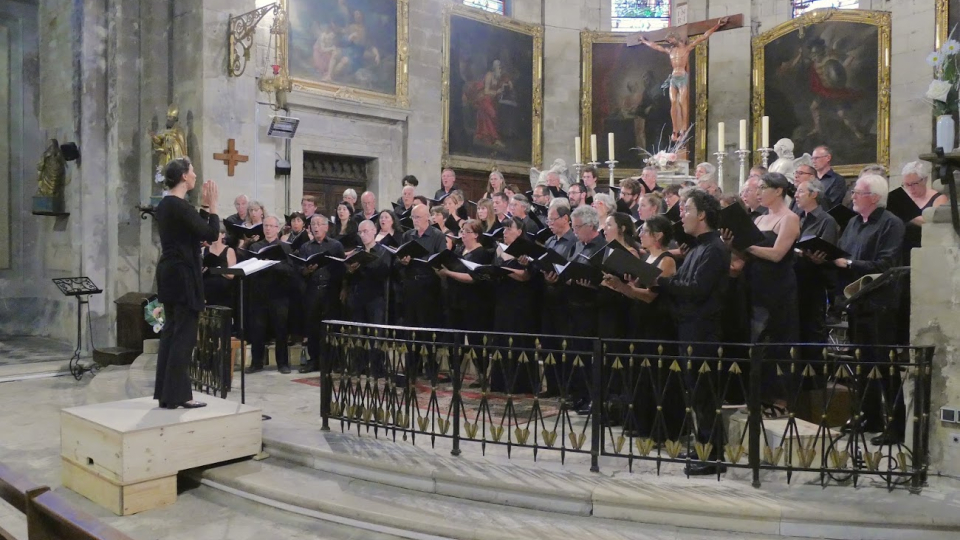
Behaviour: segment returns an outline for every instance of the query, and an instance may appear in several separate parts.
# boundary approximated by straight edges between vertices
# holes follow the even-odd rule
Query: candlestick
[[[609,184],[612,188],[615,184],[615,179],[614,174],[615,166],[618,162],[612,159],[606,162],[609,169]],[[612,137],[612,134],[609,135]]]
[[[583,164],[579,162],[578,158],[577,163],[572,164],[575,169],[576,177],[576,181],[579,182],[581,181]]]
[[[747,123],[745,119],[741,119],[739,122],[739,141],[738,150],[747,150]]]
[[[723,187],[723,163],[726,152],[721,149],[721,150],[713,154],[717,160],[717,184]]]
[[[718,152],[725,152],[725,122],[718,122]]]
[[[581,150],[582,146],[581,142],[581,137],[576,135],[575,140],[575,162],[579,164],[581,163]]]
[[[745,149],[739,149],[735,151],[738,158],[740,167],[739,168],[739,190],[742,191],[747,177],[746,172],[746,165],[748,157],[749,157],[750,151]]]
[[[609,161],[615,161],[615,156],[614,147],[615,149],[614,140],[614,133],[608,133],[608,157]]]
[[[768,161],[769,155],[773,149],[767,147],[763,147],[756,150],[761,154],[763,167],[768,167]]]
[[[597,138],[596,134],[591,134],[591,163],[598,163],[597,158]]]
[[[761,136],[762,147],[765,148],[769,147],[769,116],[763,116],[762,119],[762,138]]]

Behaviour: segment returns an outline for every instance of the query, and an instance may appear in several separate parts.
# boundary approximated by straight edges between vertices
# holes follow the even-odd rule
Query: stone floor
[[[28,336],[0,336],[0,366],[23,364],[62,360],[65,364],[74,353],[75,346],[48,338]]]
[[[130,368],[109,367],[78,382],[69,377],[30,379],[0,383],[0,461],[55,489],[75,505],[136,538],[192,539],[299,538],[418,538],[439,537],[387,529],[377,532],[358,524],[334,523],[320,516],[299,515],[252,502],[208,486],[187,486],[183,481],[177,503],[171,507],[120,518],[59,486],[59,412],[63,407],[149,395],[151,364],[142,362]],[[744,474],[729,474],[718,484],[716,479],[687,480],[674,472],[660,477],[642,472],[628,473],[624,460],[603,460],[600,474],[590,473],[586,457],[568,455],[564,465],[554,453],[541,453],[536,463],[530,455],[516,455],[508,461],[502,448],[489,448],[486,456],[481,455],[479,445],[465,445],[463,457],[451,458],[446,442],[440,439],[434,449],[428,440],[418,437],[417,444],[389,442],[339,431],[337,425],[334,432],[322,438],[345,456],[397,461],[416,460],[431,471],[464,467],[464,474],[523,482],[522,471],[534,469],[575,491],[579,482],[592,485],[609,481],[622,486],[641,481],[702,500],[713,498],[730,488],[758,504],[769,504],[789,491],[802,498],[833,498],[855,508],[858,499],[868,511],[871,499],[902,501],[905,513],[924,512],[922,504],[935,504],[955,513],[960,509],[960,484],[952,485],[943,480],[925,490],[922,498],[875,488],[832,487],[824,490],[801,481],[789,486],[768,482],[762,490],[751,490]],[[489,504],[487,510],[498,519],[486,521],[484,527],[516,527],[519,522],[538,532],[537,537],[630,538],[655,539],[745,538],[756,539],[772,537],[606,520],[591,527],[590,517],[523,510],[518,518],[516,510]],[[319,437],[319,388],[292,382],[302,374],[282,375],[270,369],[247,378],[246,403],[258,406],[275,419],[265,423],[265,435],[293,429],[307,439]],[[387,486],[338,477],[317,480],[317,485],[350,485],[345,494],[407,510],[416,518],[418,504],[434,506],[435,511],[459,515],[465,519],[485,519],[473,502],[468,509],[458,499],[400,490]],[[25,522],[18,512],[0,503],[0,526],[25,539]],[[275,458],[262,463],[296,474],[296,467]],[[38,369],[56,370],[57,363],[37,364]],[[239,387],[229,397],[239,401]]]

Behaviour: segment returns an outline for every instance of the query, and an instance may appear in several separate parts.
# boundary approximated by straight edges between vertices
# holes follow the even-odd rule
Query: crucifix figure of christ
[[[709,20],[651,32],[643,32],[632,35],[627,39],[627,46],[645,45],[669,56],[672,68],[671,74],[663,84],[663,88],[669,90],[672,126],[671,141],[675,143],[679,142],[681,135],[690,125],[689,96],[689,60],[690,52],[721,28],[729,29],[741,27],[743,19],[742,14],[729,17]],[[688,42],[687,35],[701,33],[697,38]],[[658,44],[660,40],[666,41],[664,45]]]

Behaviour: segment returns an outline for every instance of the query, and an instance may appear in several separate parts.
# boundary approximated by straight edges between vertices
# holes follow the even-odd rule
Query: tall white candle
[[[591,134],[591,162],[597,162],[597,138],[596,134]]]
[[[718,122],[718,152],[724,152],[725,142],[725,122]]]
[[[769,116],[762,116],[762,148],[769,148]]]
[[[739,121],[739,150],[747,150],[747,122],[744,118]]]
[[[612,132],[608,134],[608,147],[609,161],[615,161],[614,140],[614,135]]]
[[[576,135],[575,140],[575,163],[580,164],[582,155],[581,154],[581,137]]]

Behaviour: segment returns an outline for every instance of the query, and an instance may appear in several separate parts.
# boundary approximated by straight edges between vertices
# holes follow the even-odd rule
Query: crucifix
[[[248,162],[249,156],[240,154],[235,148],[235,139],[228,139],[228,146],[224,153],[215,153],[213,156],[215,160],[219,160],[226,164],[228,169],[228,176],[234,176],[235,166],[239,163]]]
[[[705,41],[715,32],[722,29],[726,30],[743,27],[743,14],[738,14],[732,16],[701,21],[649,32],[641,32],[628,36],[626,42],[627,46],[645,45],[669,56],[673,72],[664,83],[664,88],[669,88],[672,126],[671,142],[678,146],[681,142],[681,135],[690,127],[689,114],[689,54],[696,46]],[[688,36],[698,34],[696,38],[688,42]],[[683,148],[676,148],[677,153],[683,153]],[[665,40],[665,44],[657,43]]]

